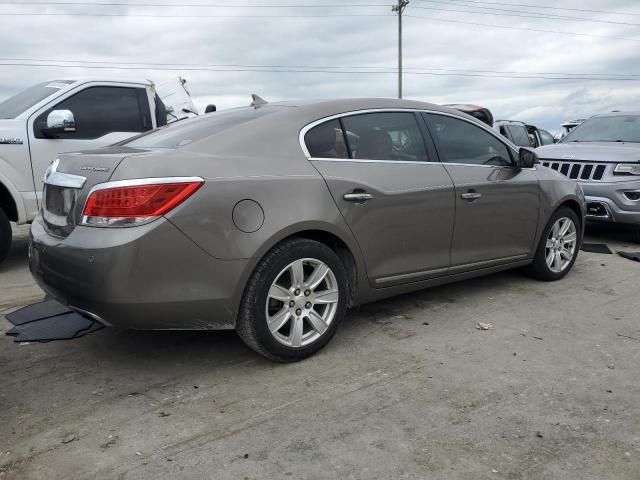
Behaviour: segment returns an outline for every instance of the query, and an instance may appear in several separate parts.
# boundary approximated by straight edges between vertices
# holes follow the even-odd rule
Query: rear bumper
[[[72,308],[107,325],[136,329],[225,329],[234,328],[247,260],[218,260],[205,253],[171,223],[163,219],[142,226],[130,228],[114,228],[76,227],[67,238],[59,238],[48,234],[43,227],[42,219],[38,215],[31,226],[29,253],[30,270],[38,283],[48,294]]]
[[[589,221],[612,222],[624,224],[640,225],[640,200],[633,200],[629,198],[629,194],[636,192],[640,192],[640,180],[633,180],[633,181],[602,183],[582,183],[587,203],[587,218]]]

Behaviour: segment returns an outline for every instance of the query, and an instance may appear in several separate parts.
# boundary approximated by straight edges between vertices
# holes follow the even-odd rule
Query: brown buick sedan
[[[336,332],[348,307],[415,290],[521,266],[541,280],[559,280],[574,266],[582,237],[585,211],[584,196],[578,184],[550,169],[538,167],[534,152],[516,147],[481,122],[456,110],[420,102],[379,99],[359,99],[308,103],[278,103],[219,112],[176,124],[101,150],[60,155],[47,171],[42,212],[31,228],[30,269],[44,290],[74,310],[105,324],[136,329],[234,329],[251,348],[273,360],[288,361],[305,358],[324,346]]]

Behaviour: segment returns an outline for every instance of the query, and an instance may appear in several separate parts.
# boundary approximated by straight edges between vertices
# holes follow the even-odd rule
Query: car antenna
[[[250,106],[257,108],[264,105],[268,104],[269,102],[260,97],[259,95],[255,94],[251,94],[252,100]]]

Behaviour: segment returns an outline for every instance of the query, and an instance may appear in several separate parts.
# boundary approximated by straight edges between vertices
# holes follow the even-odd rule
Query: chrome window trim
[[[299,137],[299,144],[307,160],[321,161],[372,163],[403,164],[405,163],[416,164],[443,164],[473,166],[477,166],[493,168],[515,167],[515,165],[509,166],[502,166],[482,165],[467,163],[431,162],[388,160],[382,160],[326,158],[311,157],[304,141],[304,137],[308,131],[316,126],[329,121],[354,115],[372,113],[425,113],[445,116],[461,120],[482,129],[502,143],[517,156],[519,151],[518,147],[494,130],[481,122],[477,123],[454,113],[440,111],[427,109],[407,108],[396,108],[384,108],[364,109],[345,112],[328,116],[314,121],[306,125],[300,130]]]

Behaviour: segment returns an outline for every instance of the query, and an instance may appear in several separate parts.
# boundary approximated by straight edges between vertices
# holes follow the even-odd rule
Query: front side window
[[[441,161],[449,163],[454,163],[480,165],[509,166],[512,162],[508,147],[494,136],[483,129],[466,121],[447,116],[424,114],[438,143]]]
[[[554,139],[552,135],[548,132],[544,130],[539,130],[540,138],[541,136],[542,145],[549,145],[554,143]]]
[[[342,118],[348,144],[352,159],[406,161],[428,161],[424,140],[415,116],[412,112],[382,112],[376,113],[358,114]]]
[[[62,101],[46,111],[37,118],[35,123],[36,137],[41,138],[45,137],[38,131],[45,126],[48,114],[54,110],[70,110],[74,116],[77,131],[59,134],[58,138],[86,139],[95,139],[113,132],[143,132],[152,128],[151,120],[146,92],[143,88],[111,87],[100,86],[88,88]]]

